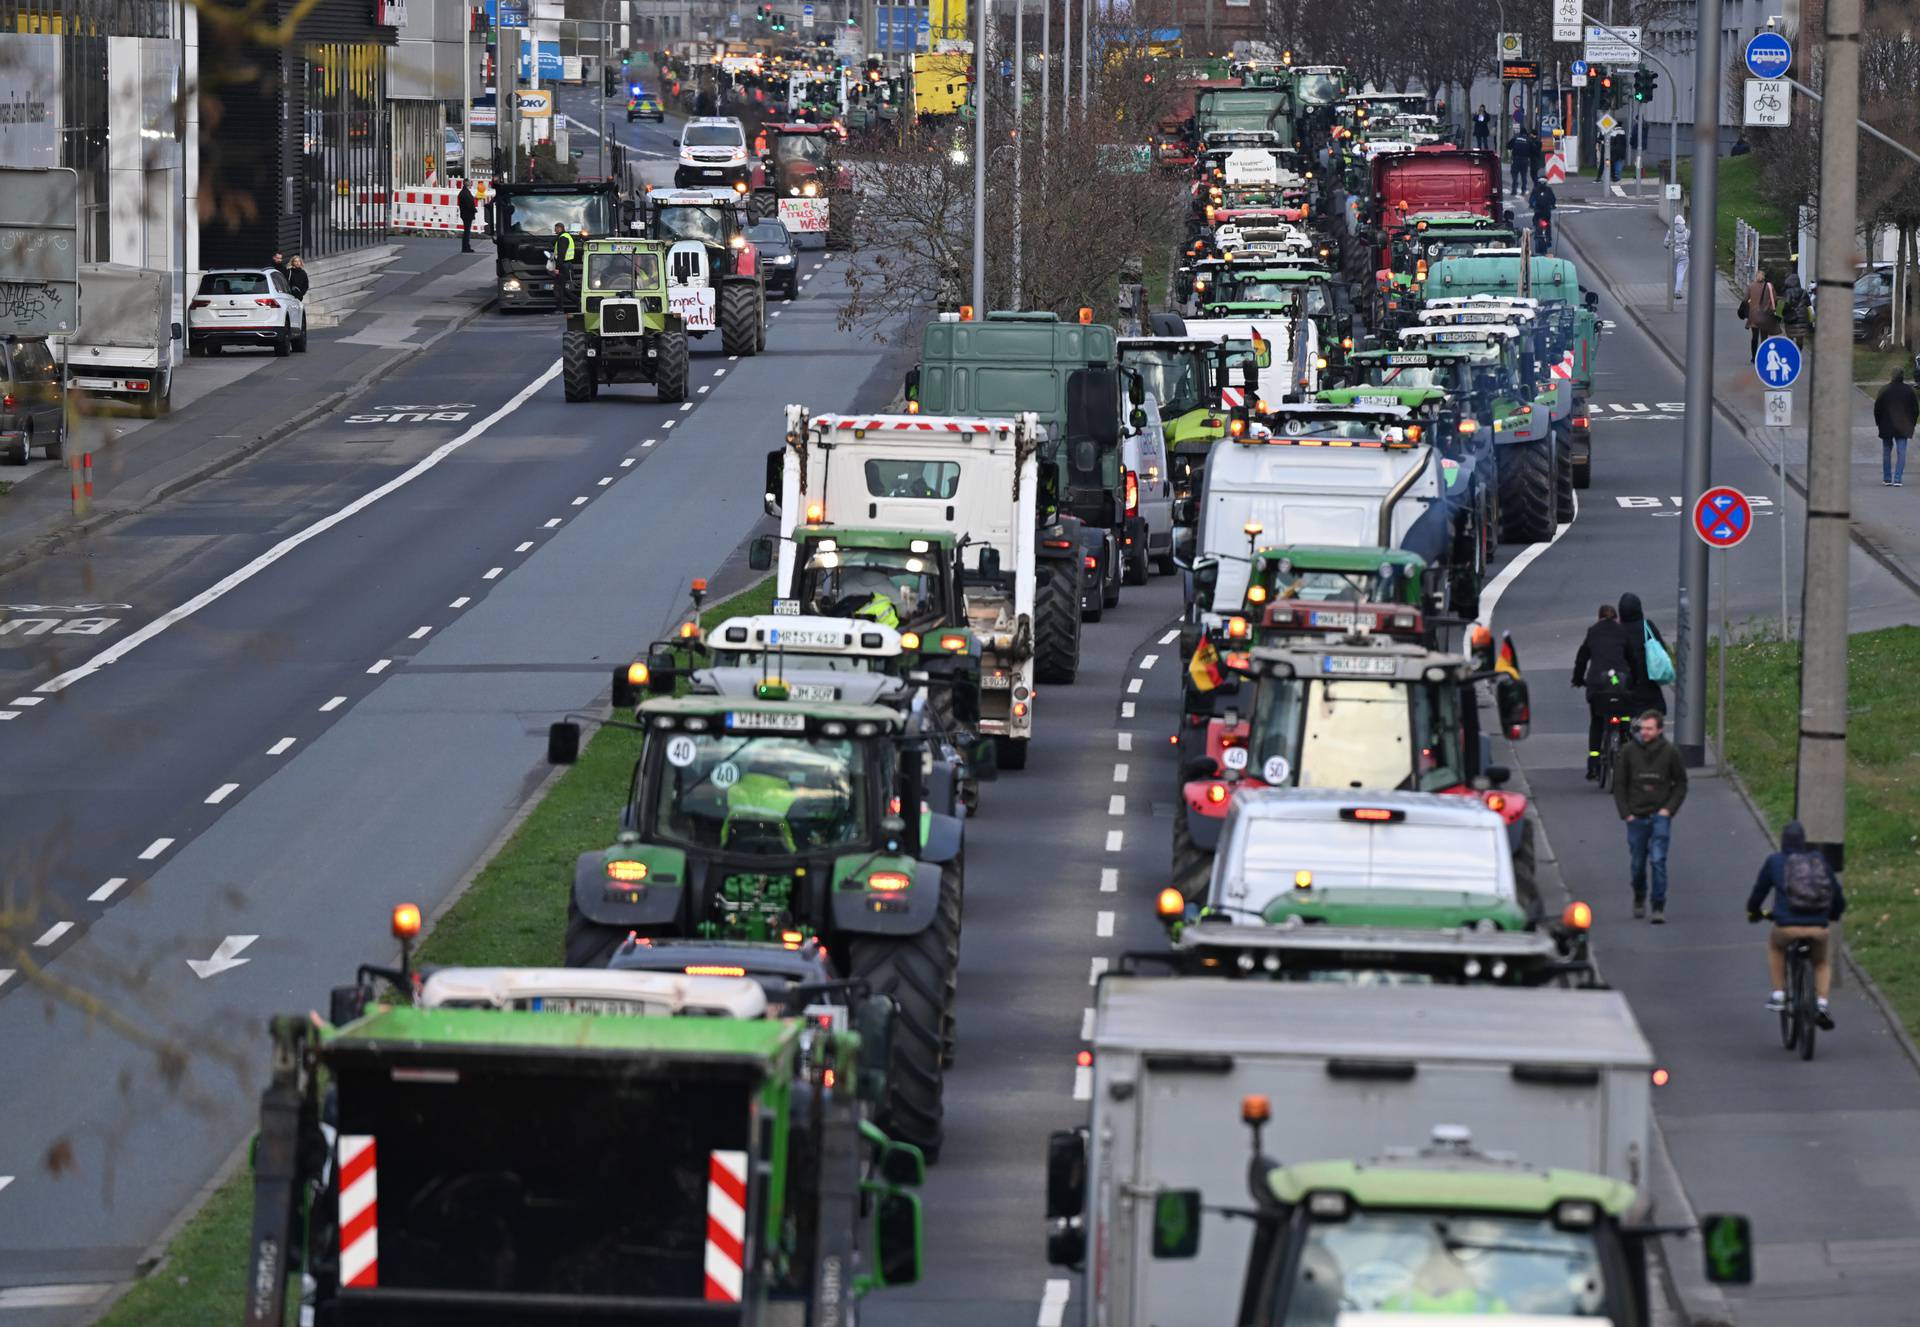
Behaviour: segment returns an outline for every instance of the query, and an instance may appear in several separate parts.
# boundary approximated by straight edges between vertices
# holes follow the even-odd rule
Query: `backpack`
[[[1644,654],[1646,665],[1646,681],[1657,684],[1673,684],[1676,674],[1671,657],[1653,631],[1650,623],[1643,623]]]
[[[1797,852],[1787,856],[1784,862],[1782,896],[1788,910],[1795,915],[1826,918],[1831,910],[1833,898],[1833,878],[1825,856],[1817,852]]]

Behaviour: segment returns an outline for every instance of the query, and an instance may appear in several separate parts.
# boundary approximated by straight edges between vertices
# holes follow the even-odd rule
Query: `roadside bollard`
[[[77,517],[83,517],[89,514],[93,490],[92,473],[92,457],[90,452],[69,456],[70,480],[70,490],[73,514]]]

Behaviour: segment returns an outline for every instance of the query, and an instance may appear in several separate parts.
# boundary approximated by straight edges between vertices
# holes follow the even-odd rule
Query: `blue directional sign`
[[[1767,30],[1754,36],[1745,46],[1745,63],[1748,70],[1755,78],[1772,80],[1782,77],[1792,65],[1792,47],[1784,36]]]
[[[1760,343],[1755,356],[1755,371],[1767,388],[1778,390],[1791,387],[1801,374],[1802,356],[1799,347],[1789,338],[1782,336],[1770,336]]]
[[[1745,495],[1733,488],[1718,486],[1706,490],[1696,502],[1692,514],[1695,533],[1705,542],[1715,548],[1729,548],[1741,543],[1751,531],[1753,521],[1751,505]]]
[[[1586,76],[1589,72],[1589,68],[1588,63],[1584,60],[1576,60],[1571,62],[1570,73],[1575,76]]]

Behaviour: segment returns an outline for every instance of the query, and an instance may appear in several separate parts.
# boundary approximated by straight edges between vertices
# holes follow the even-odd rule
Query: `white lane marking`
[[[222,785],[206,797],[204,805],[219,805],[240,788],[239,784],[230,782]]]
[[[162,837],[155,840],[144,850],[138,856],[138,860],[145,861],[155,860],[162,855],[177,841],[170,837]]]
[[[208,960],[186,960],[189,966],[199,978],[204,979],[247,964],[251,961],[237,956],[258,939],[258,935],[229,935],[224,938],[215,949]]]
[[[664,429],[669,429],[675,426],[678,421],[674,419],[669,419],[662,422],[661,427]]]
[[[697,390],[698,394],[705,394],[711,391],[711,384],[704,384],[699,386]]]
[[[424,639],[432,630],[432,626],[423,626],[410,633],[409,639],[414,640]]]
[[[1073,1100],[1078,1101],[1090,1100],[1092,1089],[1091,1066],[1075,1065],[1073,1088]],[[1044,1325],[1050,1322],[1057,1327],[1061,1320],[1060,1314],[1056,1311],[1050,1320],[1048,1314],[1049,1308],[1064,1309],[1064,1302],[1057,1305],[1051,1305],[1043,1299],[1040,1313],[1039,1322]]]
[[[552,518],[544,523],[543,528],[550,529],[555,528],[562,524],[563,518]]]
[[[590,500],[590,496],[579,496],[573,500],[572,505],[576,507],[587,504]]]
[[[320,712],[330,712],[346,702],[347,697],[343,696],[335,696],[319,707]]]
[[[1039,1309],[1037,1327],[1061,1327],[1070,1292],[1071,1281],[1064,1278],[1049,1278],[1046,1283]]]
[[[44,703],[46,697],[40,696],[23,696],[12,699],[8,704],[23,707],[32,707]]]
[[[738,362],[739,356],[735,355],[729,355],[727,358],[729,363]]]
[[[714,372],[714,377],[717,378],[723,377],[727,370],[724,368],[717,368]]]
[[[14,1182],[15,1177],[10,1175],[0,1176],[0,1190],[3,1190]],[[13,974],[12,970],[8,970],[4,976],[11,977]],[[0,978],[0,982],[4,982],[4,978]]]
[[[62,921],[53,925],[35,941],[36,947],[47,947],[55,943],[73,927],[73,923],[69,921]]]
[[[0,721],[12,720],[19,717],[20,711],[10,710],[0,710]]]
[[[103,1282],[21,1286],[0,1289],[0,1309],[27,1309],[94,1305],[114,1288],[112,1284]],[[0,1188],[11,1181],[12,1177],[0,1177]]]
[[[1122,703],[1121,710],[1121,717],[1125,719],[1130,719],[1135,717],[1136,709],[1136,703],[1129,701]]]
[[[1161,637],[1158,643],[1163,646],[1172,644],[1179,638],[1179,630],[1175,629],[1167,632]]]
[[[384,658],[377,661],[366,670],[367,674],[372,675],[378,675],[384,672],[391,664],[393,660]]]
[[[693,408],[693,403],[689,402],[684,402],[678,407],[682,413],[690,410]]]
[[[1114,767],[1113,781],[1117,783],[1125,783],[1129,776],[1129,765],[1125,763],[1116,763]]]
[[[817,271],[822,269],[824,265],[824,261],[816,261],[813,265],[813,270]]]
[[[1118,749],[1123,752],[1130,752],[1132,749],[1132,734],[1129,732],[1120,732],[1117,734],[1118,740]]]
[[[1480,601],[1480,612],[1476,622],[1490,627],[1496,606],[1508,587],[1531,562],[1559,541],[1572,528],[1573,520],[1558,526],[1550,541],[1531,544],[1524,549],[1483,588]],[[1579,513],[1578,491],[1574,493],[1575,522]]]
[[[1094,1009],[1086,1006],[1083,1010],[1080,1036],[1082,1040],[1091,1040],[1094,1024]]]
[[[656,445],[656,439],[646,439],[642,444],[642,448],[650,448]]]
[[[41,693],[56,693],[116,662],[171,627],[223,597],[304,544],[316,538],[427,473],[523,405],[559,375],[562,364],[557,358],[544,372],[493,413],[480,420],[452,440],[440,445],[412,466],[334,512],[286,538],[186,602],[160,616],[82,664],[34,688]]]
[[[613,476],[604,477],[597,481],[597,486],[603,487],[611,485],[615,480]]]
[[[1096,985],[1101,974],[1107,971],[1110,965],[1110,960],[1103,956],[1096,956],[1090,959],[1090,968],[1089,985]]]
[[[0,987],[4,987],[15,975],[16,969],[0,969]],[[14,1177],[10,1176],[0,1176],[0,1190],[4,1190],[12,1181]]]
[[[636,464],[638,458],[629,457],[621,460],[620,464],[622,468],[629,468]]]
[[[1117,868],[1102,868],[1101,872],[1100,891],[1104,893],[1112,893],[1117,891],[1119,874]]]
[[[780,310],[772,310],[769,315],[772,318],[776,318],[782,315]]]
[[[127,883],[127,877],[115,877],[108,880],[88,896],[89,901],[98,903],[107,901],[115,893]]]
[[[1138,694],[1141,690],[1143,686],[1143,678],[1136,677],[1129,680],[1127,687],[1127,694]]]
[[[1143,671],[1150,670],[1157,662],[1158,655],[1154,653],[1143,655],[1139,662],[1139,668]]]
[[[461,609],[468,605],[471,601],[470,597],[462,596],[450,602],[449,607],[456,610]]]
[[[1096,917],[1096,935],[1100,938],[1110,938],[1114,931],[1114,912],[1110,910],[1100,910]]]
[[[515,547],[516,554],[522,554],[534,548],[534,541],[524,541]]]
[[[1123,830],[1109,830],[1106,836],[1105,843],[1105,850],[1109,852],[1118,852],[1122,850],[1123,838]]]
[[[290,737],[284,737],[269,748],[266,753],[271,756],[278,756],[283,754],[295,744],[297,739]]]
[[[483,574],[483,580],[490,581],[497,578],[504,573],[504,567],[495,566]]]
[[[1122,795],[1116,794],[1110,797],[1108,811],[1109,816],[1124,816],[1126,811],[1126,798]]]

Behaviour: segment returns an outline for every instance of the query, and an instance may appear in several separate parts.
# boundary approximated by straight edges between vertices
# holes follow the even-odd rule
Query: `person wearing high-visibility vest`
[[[575,236],[566,230],[563,223],[555,223],[555,241],[551,255],[556,274],[555,285],[556,305],[563,311],[571,304],[572,274],[578,251],[578,242]]]

